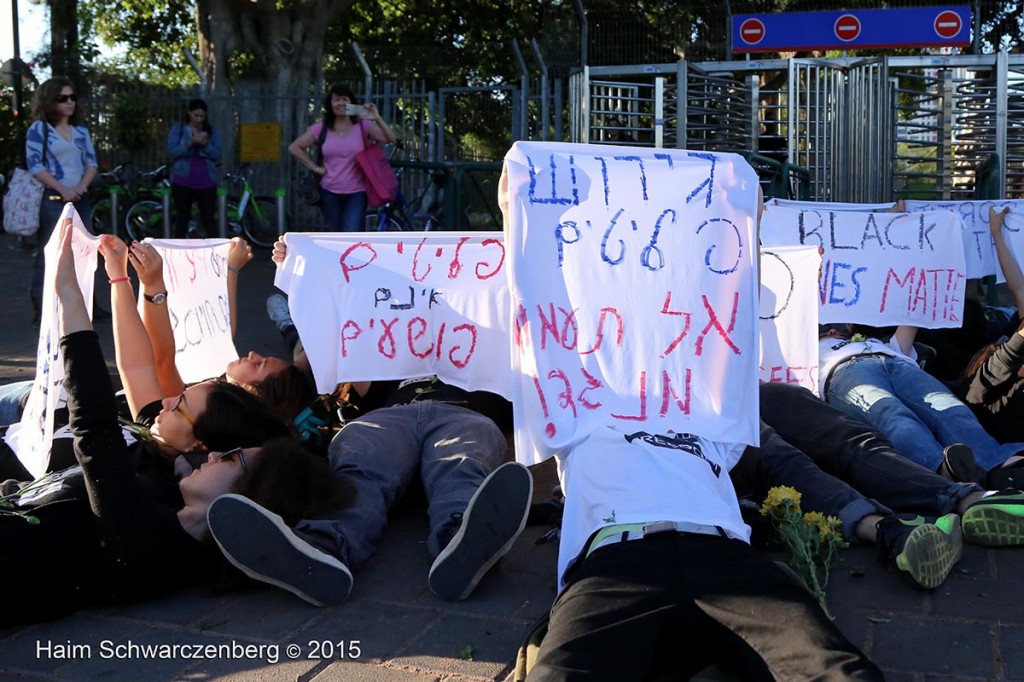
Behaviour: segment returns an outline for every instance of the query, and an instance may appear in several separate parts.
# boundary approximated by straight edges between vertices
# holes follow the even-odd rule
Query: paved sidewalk
[[[316,609],[282,591],[257,589],[218,595],[199,588],[156,601],[116,608],[89,609],[52,623],[0,630],[0,680],[352,680],[356,681],[505,680],[512,670],[516,647],[531,624],[547,610],[554,596],[555,544],[534,545],[547,527],[529,527],[510,553],[482,582],[470,600],[454,604],[437,601],[425,584],[431,559],[425,547],[426,523],[422,507],[412,500],[397,509],[379,553],[357,572],[351,599],[340,607]],[[844,561],[834,572],[829,588],[829,601],[840,627],[896,681],[1024,680],[1024,550],[990,550],[969,546],[961,562],[944,586],[928,594],[876,563],[872,548],[855,548],[843,553]],[[31,326],[27,292],[30,252],[15,250],[13,237],[0,235],[0,289],[8,294],[0,311],[0,383],[32,378],[37,330]],[[286,349],[265,314],[264,300],[272,290],[273,267],[263,253],[241,273],[239,349],[282,355]],[[145,650],[127,645],[220,645],[219,656],[209,661],[184,658],[142,659]],[[542,499],[554,481],[549,468],[538,472],[536,490]],[[109,321],[97,325],[108,359],[114,358]],[[296,645],[299,658],[291,658],[288,645]]]

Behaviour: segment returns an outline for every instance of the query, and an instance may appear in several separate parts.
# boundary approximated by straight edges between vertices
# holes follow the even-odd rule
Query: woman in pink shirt
[[[396,138],[373,104],[355,105],[353,92],[344,86],[336,85],[331,87],[323,101],[323,120],[311,126],[288,146],[288,151],[320,178],[320,205],[327,230],[347,232],[362,231],[367,204],[366,184],[363,174],[354,158],[368,144],[381,144],[394,143]],[[316,161],[307,154],[308,149],[320,145]]]

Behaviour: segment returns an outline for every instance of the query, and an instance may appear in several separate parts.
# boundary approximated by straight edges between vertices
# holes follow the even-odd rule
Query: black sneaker
[[[1010,489],[1000,491],[983,498],[971,505],[963,514],[962,521],[964,535],[972,543],[988,547],[1024,545],[1024,491]]]
[[[215,499],[208,509],[207,518],[213,538],[229,562],[251,578],[280,587],[317,606],[339,605],[349,596],[353,582],[351,573],[341,561],[317,549],[297,536],[284,522],[282,518],[247,498],[236,494],[226,494]]]
[[[937,473],[955,482],[968,482],[981,483],[985,478],[986,472],[976,464],[974,453],[970,447],[961,443],[954,443],[944,448],[942,464],[938,468]]]
[[[470,501],[455,533],[432,564],[428,579],[429,588],[440,598],[447,601],[458,601],[467,598],[484,574],[509,550],[524,528],[531,503],[533,484],[531,473],[521,464],[510,462],[495,469],[482,483]]]
[[[928,589],[933,589],[942,584],[962,555],[962,534],[960,517],[954,513],[936,518],[928,518],[907,514],[902,514],[885,518],[877,524],[877,543],[880,555],[904,572],[917,584]]]

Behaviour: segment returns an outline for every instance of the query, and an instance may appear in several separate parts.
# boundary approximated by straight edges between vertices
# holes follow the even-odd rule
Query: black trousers
[[[187,238],[188,227],[191,215],[191,209],[193,202],[197,203],[201,227],[207,238],[216,236],[216,187],[195,189],[172,184],[171,189],[175,212],[174,238]]]
[[[601,547],[581,562],[552,608],[549,628],[528,678],[531,682],[554,680],[684,680],[714,662],[745,680],[883,680],[883,674],[831,623],[813,597],[774,564],[744,542],[706,535],[667,533]]]
[[[801,387],[775,383],[760,387],[760,403],[762,423],[762,464],[771,485],[791,485],[803,493],[805,510],[815,510],[838,516],[843,507],[862,494],[893,510],[937,516],[954,511],[958,501],[980,487],[974,484],[955,483],[903,457],[881,433],[872,427],[839,411]],[[765,424],[773,431],[766,437]]]

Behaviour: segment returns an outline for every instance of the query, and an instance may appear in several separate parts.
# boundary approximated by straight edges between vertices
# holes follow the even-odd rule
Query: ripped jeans
[[[1024,443],[1000,444],[986,432],[970,409],[953,395],[941,382],[910,362],[891,356],[853,356],[836,367],[829,378],[826,399],[829,404],[873,426],[884,434],[901,454],[933,472],[942,464],[944,446],[962,442],[972,449],[978,465],[987,470],[997,467],[1009,457],[1024,450]]]

